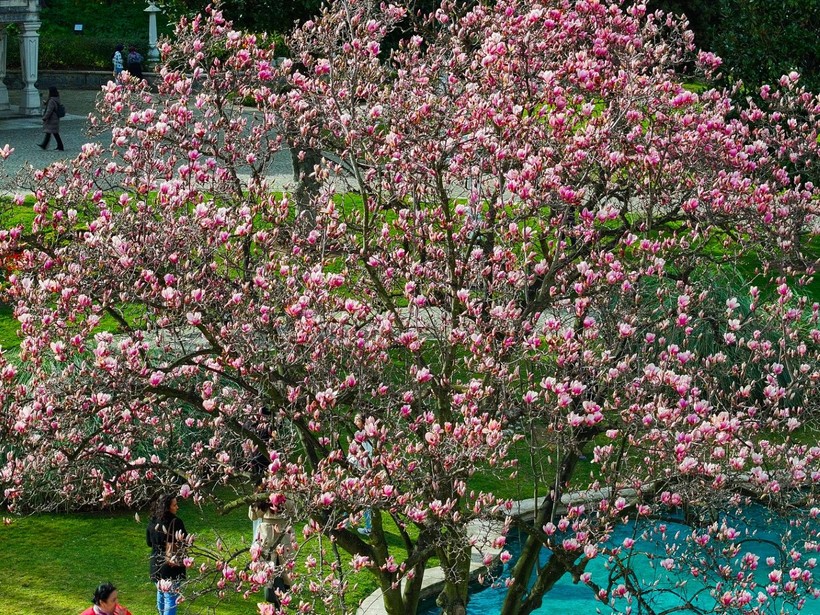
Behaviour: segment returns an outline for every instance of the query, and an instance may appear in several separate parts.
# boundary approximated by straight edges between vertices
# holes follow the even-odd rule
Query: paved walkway
[[[82,144],[93,140],[86,133],[86,120],[88,113],[93,110],[97,91],[62,91],[61,100],[66,108],[67,115],[60,120],[60,134],[65,146],[65,152],[56,151],[56,143],[52,137],[47,151],[42,150],[36,145],[43,140],[42,122],[40,117],[0,117],[0,147],[7,144],[15,150],[13,155],[3,163],[1,168],[8,174],[12,174],[23,168],[29,163],[36,168],[42,168],[57,160],[74,158],[78,153]],[[22,92],[9,90],[9,95],[11,107],[17,107]],[[109,136],[105,134],[105,142],[109,141]],[[102,136],[95,141],[103,142]]]
[[[71,159],[78,155],[82,144],[96,141],[104,146],[110,145],[110,133],[106,132],[93,138],[87,133],[87,115],[94,110],[98,91],[80,90],[60,90],[61,101],[66,108],[66,116],[60,120],[60,134],[66,151],[57,151],[53,137],[46,152],[37,147],[43,138],[42,121],[38,116],[24,117],[0,117],[0,148],[7,144],[15,150],[12,156],[4,162],[0,160],[0,174],[13,175],[30,164],[36,168],[43,168],[58,160]],[[277,188],[281,188],[292,183],[292,169],[289,152],[280,152],[275,158],[269,170],[269,176]],[[10,103],[13,108],[17,108],[22,92],[9,90]]]

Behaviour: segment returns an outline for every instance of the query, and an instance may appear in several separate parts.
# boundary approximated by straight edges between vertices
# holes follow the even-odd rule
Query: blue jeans
[[[370,508],[366,508],[363,512],[362,519],[363,527],[358,528],[358,532],[363,535],[370,535],[372,528],[372,512]]]
[[[160,615],[177,615],[177,604],[176,604],[178,595],[177,588],[175,587],[170,591],[164,592],[158,589],[157,592],[157,610]]]

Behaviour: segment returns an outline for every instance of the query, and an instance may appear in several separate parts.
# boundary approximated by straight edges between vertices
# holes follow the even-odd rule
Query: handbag
[[[184,547],[175,541],[173,542],[167,542],[165,552],[165,563],[166,563],[172,566],[183,566]]]
[[[185,540],[177,541],[175,534],[171,531],[166,534],[165,553],[165,562],[169,565],[179,567],[184,565],[183,560],[187,550]],[[173,530],[173,522],[170,529]]]

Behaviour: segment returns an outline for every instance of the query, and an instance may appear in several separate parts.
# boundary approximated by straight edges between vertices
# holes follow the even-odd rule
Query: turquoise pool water
[[[666,571],[659,563],[664,556],[664,548],[672,543],[682,544],[683,538],[692,530],[686,525],[665,521],[666,531],[662,538],[653,530],[657,528],[657,521],[640,528],[646,536],[637,542],[631,566],[644,586],[653,586],[656,590],[647,596],[654,609],[662,610],[682,605],[682,598],[669,590],[673,589],[679,594],[683,594],[705,613],[711,612],[716,602],[708,590],[709,584],[687,577],[685,586],[680,587],[681,576]],[[630,604],[620,599],[613,608],[596,600],[591,589],[582,583],[574,584],[566,574],[545,597],[542,606],[534,612],[540,615],[583,615],[624,613]],[[788,524],[784,521],[764,517],[762,509],[751,511],[745,524],[736,518],[726,517],[733,527],[744,527],[755,532],[754,539],[744,543],[743,552],[752,552],[762,558],[756,579],[762,587],[753,591],[754,596],[766,587],[769,568],[764,564],[765,558],[778,554],[775,546],[766,542],[770,540],[778,544]],[[521,545],[517,535],[508,539],[508,549],[514,557],[497,575],[490,586],[473,583],[471,587],[471,598],[467,608],[468,615],[491,615],[499,613],[506,594],[504,583],[509,577],[511,568],[520,552]],[[794,606],[775,599],[769,604],[772,614],[820,615],[820,600],[809,597],[800,611]],[[595,583],[605,586],[610,574],[607,557],[599,556],[591,561],[587,569]],[[635,536],[637,527],[631,524],[618,528],[609,542],[620,545],[625,538]],[[418,615],[436,615],[440,612],[432,599],[421,604]],[[540,557],[541,566],[548,561],[551,552],[543,548]],[[634,600],[631,605],[633,615],[641,612]],[[815,553],[805,555],[804,559],[820,556]],[[694,611],[677,611],[683,613]]]

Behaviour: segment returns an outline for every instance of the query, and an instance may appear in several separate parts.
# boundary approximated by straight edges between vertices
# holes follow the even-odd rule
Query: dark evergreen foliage
[[[726,78],[730,81],[742,80],[751,92],[760,84],[776,82],[782,75],[795,70],[802,75],[802,82],[815,92],[820,89],[820,0],[782,0],[778,1],[732,0],[651,0],[650,7],[687,16],[699,47],[715,52],[723,59]]]

